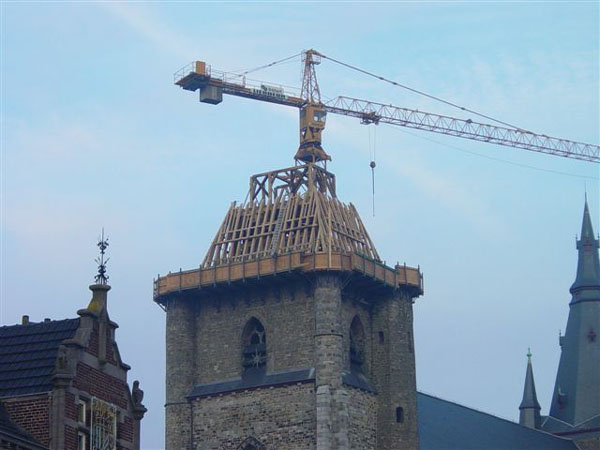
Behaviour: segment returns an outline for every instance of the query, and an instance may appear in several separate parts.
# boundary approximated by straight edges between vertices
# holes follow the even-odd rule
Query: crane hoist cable
[[[335,63],[359,72],[369,76],[407,90],[448,105],[466,112],[468,112],[506,126],[522,131],[529,131],[492,117],[461,106],[454,103],[416,89],[410,87],[378,75],[347,63],[345,63],[320,53],[321,57],[329,60]]]
[[[302,54],[303,53],[299,53],[276,61],[251,69],[233,71],[230,73],[235,73],[240,75],[238,76],[243,76],[248,74],[254,72],[267,68],[280,64],[293,59],[301,56]]]

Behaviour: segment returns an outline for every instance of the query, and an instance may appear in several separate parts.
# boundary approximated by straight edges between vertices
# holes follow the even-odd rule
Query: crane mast
[[[320,54],[312,49],[307,51],[303,55],[304,69],[301,96],[305,103],[300,108],[300,144],[297,152],[295,156],[296,161],[311,162],[315,162],[331,160],[331,158],[323,149],[321,145],[322,139],[321,135],[325,128],[326,116],[326,112],[322,106],[320,90],[316,76],[315,65],[320,64]]]
[[[286,91],[283,87],[262,82],[256,85],[247,82],[246,77],[236,74],[213,70],[202,61],[197,61],[183,68],[175,74],[175,83],[186,90],[194,91],[199,90],[200,102],[212,104],[221,103],[223,94],[237,96],[299,108],[299,117],[300,143],[294,159],[298,162],[311,163],[332,160],[322,147],[322,133],[325,128],[327,112],[359,118],[363,124],[383,123],[428,131],[473,140],[591,162],[600,163],[600,146],[551,137],[517,128],[509,128],[405,108],[343,96],[339,96],[324,104],[321,100],[321,93],[317,80],[315,66],[320,64],[322,55],[313,49],[303,52],[303,77],[300,95],[296,95]]]

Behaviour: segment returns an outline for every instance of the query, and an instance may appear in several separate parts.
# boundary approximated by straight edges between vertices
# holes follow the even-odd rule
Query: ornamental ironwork
[[[95,397],[93,397],[91,404],[91,423],[90,446],[90,450],[116,450],[117,426],[117,413],[116,406]]]

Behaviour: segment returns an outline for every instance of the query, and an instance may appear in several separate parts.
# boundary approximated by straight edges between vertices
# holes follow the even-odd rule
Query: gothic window
[[[242,338],[242,364],[244,372],[251,370],[264,372],[265,370],[267,358],[266,349],[266,334],[263,325],[255,318],[251,318],[245,326]]]
[[[246,439],[235,449],[238,450],[265,450],[266,448],[264,444],[255,438],[254,437],[250,437]]]
[[[365,336],[363,327],[359,317],[355,316],[351,324],[349,336],[350,334],[350,367],[352,372],[363,372],[365,353],[364,351],[365,347]]]

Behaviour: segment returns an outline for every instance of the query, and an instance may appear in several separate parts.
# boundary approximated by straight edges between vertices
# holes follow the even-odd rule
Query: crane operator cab
[[[318,104],[306,104],[300,110],[300,145],[295,157],[296,160],[306,162],[315,162],[331,160],[331,158],[323,149],[321,145],[321,132],[325,129],[326,117],[326,112],[322,106]]]

